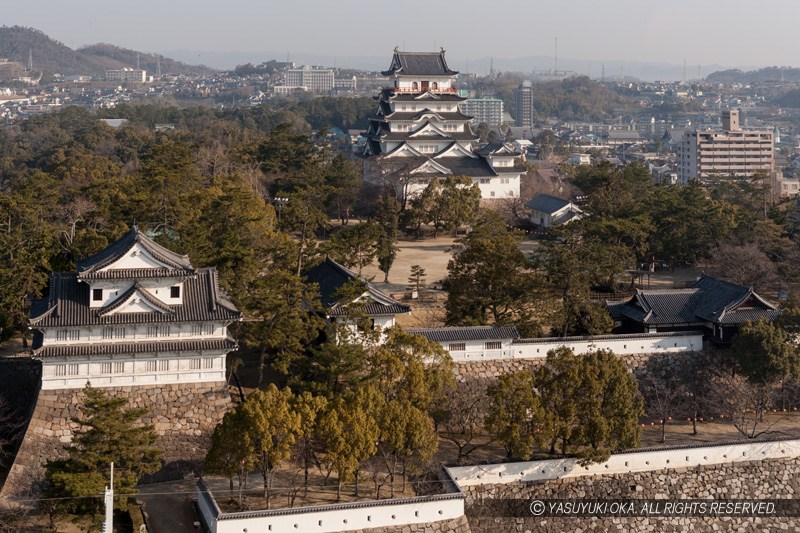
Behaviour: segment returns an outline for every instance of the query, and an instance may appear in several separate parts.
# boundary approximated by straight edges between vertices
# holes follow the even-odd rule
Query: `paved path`
[[[195,528],[194,523],[199,520],[191,503],[195,496],[196,484],[195,480],[175,481],[137,486],[139,492],[138,499],[144,503],[144,509],[149,515],[150,533],[195,533],[200,530]]]

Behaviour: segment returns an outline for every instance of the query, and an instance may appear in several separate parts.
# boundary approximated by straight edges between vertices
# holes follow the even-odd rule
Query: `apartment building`
[[[459,103],[459,110],[466,115],[472,116],[474,124],[486,123],[491,126],[498,126],[502,124],[503,114],[503,101],[497,98],[471,98]]]
[[[679,183],[685,183],[690,180],[719,176],[750,176],[759,171],[774,172],[774,139],[772,130],[745,130],[740,127],[738,110],[725,110],[722,114],[722,130],[690,130],[685,132],[683,139],[676,147],[678,162],[677,168]]]
[[[299,87],[306,87],[307,91],[319,94],[327,93],[333,90],[335,83],[335,79],[333,70],[305,65],[300,68],[290,69],[286,71],[286,86]]]

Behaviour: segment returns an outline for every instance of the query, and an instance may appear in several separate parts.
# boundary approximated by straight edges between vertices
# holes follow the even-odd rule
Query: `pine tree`
[[[504,445],[508,458],[516,457],[525,460],[530,458],[540,437],[538,430],[543,426],[544,416],[539,397],[535,394],[533,377],[529,371],[523,370],[501,375],[496,383],[486,389],[490,401],[489,410],[485,420],[487,430],[498,438]]]
[[[254,391],[241,407],[244,420],[242,437],[244,446],[250,447],[253,452],[253,461],[262,475],[264,486],[264,498],[268,510],[270,507],[270,500],[274,470],[291,456],[291,452],[301,432],[301,418],[292,405],[293,394],[289,388],[278,389],[273,383],[267,389]]]
[[[212,434],[211,446],[206,456],[204,467],[206,472],[213,475],[221,475],[228,477],[231,494],[233,494],[235,477],[238,483],[238,501],[240,508],[243,503],[242,490],[247,474],[253,466],[253,448],[241,437],[245,432],[245,421],[240,408],[225,414],[221,423],[217,425]]]
[[[84,391],[85,398],[82,408],[83,417],[75,417],[72,421],[80,426],[67,450],[69,457],[65,460],[51,461],[46,464],[46,479],[50,484],[50,495],[86,499],[66,500],[70,511],[87,514],[98,514],[103,500],[97,497],[108,484],[110,462],[115,463],[115,494],[126,497],[136,493],[135,488],[141,476],[154,473],[162,467],[158,459],[161,451],[154,446],[157,437],[152,425],[140,425],[135,422],[146,413],[146,409],[124,409],[127,402],[124,398],[112,398],[103,390],[87,386]]]

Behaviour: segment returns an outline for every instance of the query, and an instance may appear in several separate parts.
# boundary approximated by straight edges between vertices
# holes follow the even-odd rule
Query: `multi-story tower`
[[[526,79],[515,92],[515,125],[519,127],[530,127],[533,123],[533,110],[532,83]]]
[[[473,117],[473,124],[487,123],[490,126],[500,126],[503,122],[503,101],[497,98],[471,98],[466,100],[459,105],[460,110],[465,114]]]
[[[240,313],[219,287],[216,268],[193,268],[187,257],[175,253],[154,242],[135,227],[122,238],[94,256],[78,262],[77,272],[57,272],[52,275],[49,297],[33,303],[29,328],[34,330],[33,357],[42,361],[42,390],[82,388],[88,383],[98,387],[134,386],[160,384],[218,383],[226,381],[225,355],[236,347],[235,341],[227,335],[227,326],[240,318]]]
[[[369,127],[365,134],[368,140],[365,146],[365,179],[378,184],[392,183],[397,189],[397,194],[404,200],[422,191],[432,179],[453,176],[468,176],[480,187],[483,198],[519,197],[521,173],[525,170],[512,164],[508,166],[495,165],[495,161],[505,164],[507,158],[490,158],[475,152],[471,146],[479,140],[469,127],[471,117],[459,111],[459,105],[466,99],[457,95],[454,82],[458,73],[449,68],[444,57],[444,48],[439,52],[403,52],[395,49],[390,68],[381,73],[390,79],[392,86],[384,89],[377,98],[378,108],[375,115],[369,118]]]
[[[771,174],[774,170],[774,142],[772,130],[742,130],[739,124],[739,114],[737,110],[722,111],[722,130],[694,130],[686,131],[682,141],[676,147],[678,162],[678,177],[680,183],[685,183],[689,180],[720,176],[751,176],[758,171],[765,171]]]

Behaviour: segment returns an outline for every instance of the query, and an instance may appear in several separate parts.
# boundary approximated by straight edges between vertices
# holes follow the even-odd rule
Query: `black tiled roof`
[[[191,272],[183,269],[168,269],[146,268],[138,268],[134,269],[116,269],[99,272],[92,272],[82,276],[82,279],[93,279],[97,280],[104,279],[135,279],[158,278],[184,278],[193,274],[193,269]]]
[[[125,270],[118,270],[113,273],[97,272],[101,269],[113,263],[125,255],[132,247],[138,243],[151,255],[157,260],[172,268],[166,269],[132,269],[141,275],[140,270],[150,270],[149,275],[139,277],[174,277],[179,271],[181,276],[189,276],[193,274],[194,270],[187,256],[178,254],[156,243],[141,232],[134,226],[130,231],[117,241],[95,255],[77,262],[77,271],[81,279],[120,279]]]
[[[410,306],[395,300],[370,283],[360,278],[355,274],[330,258],[326,258],[322,263],[308,270],[305,274],[306,282],[315,283],[319,286],[320,300],[331,316],[341,316],[346,315],[346,311],[336,297],[339,289],[350,281],[360,279],[365,285],[365,289],[372,302],[365,303],[364,310],[367,314],[375,316],[407,313],[411,310]]]
[[[45,300],[35,302],[32,308],[30,323],[32,328],[125,324],[178,322],[231,321],[239,319],[241,314],[219,287],[216,270],[212,268],[197,269],[194,276],[186,279],[183,285],[183,305],[168,306],[174,313],[120,313],[103,316],[104,308],[90,308],[90,287],[85,283],[79,282],[76,272],[54,273],[51,279],[50,296]]]
[[[391,141],[420,140],[436,139],[470,141],[477,139],[478,137],[470,132],[444,132],[441,134],[432,131],[430,134],[417,134],[414,132],[392,132],[383,134],[379,137],[384,140]]]
[[[485,159],[480,157],[473,158],[469,157],[456,157],[447,156],[443,157],[435,157],[433,160],[449,169],[453,175],[458,176],[462,175],[474,177],[493,177],[497,175],[495,171]]]
[[[381,72],[385,76],[400,75],[445,76],[455,76],[459,72],[449,69],[446,62],[443,49],[439,52],[403,52],[395,49],[391,64],[388,70]]]
[[[453,327],[409,329],[405,332],[423,336],[430,340],[439,342],[458,341],[485,340],[518,339],[520,336],[515,326],[473,326],[469,327]]]
[[[484,146],[477,150],[476,153],[485,156],[492,155],[521,156],[521,153],[509,143],[492,143]]]
[[[146,342],[122,342],[80,345],[56,346],[51,345],[44,347],[39,344],[34,344],[32,349],[34,357],[61,357],[101,355],[140,354],[159,353],[192,352],[219,350],[231,351],[237,348],[237,342],[231,338],[215,339],[191,340]]]
[[[390,89],[386,89],[386,93],[388,97],[395,101],[418,101],[426,99],[433,101],[449,101],[460,102],[466,100],[466,98],[453,94],[435,94],[430,97],[426,96],[420,99],[420,94],[399,93],[395,93]]]
[[[526,204],[526,207],[544,213],[551,214],[568,205],[570,201],[544,194],[538,194]]]
[[[656,325],[715,323],[732,325],[765,318],[771,320],[776,318],[780,312],[777,308],[753,292],[751,288],[731,283],[703,274],[689,289],[659,290],[640,290],[629,300],[622,302],[607,302],[608,310],[615,319],[627,318],[641,324]]]
[[[375,118],[386,119],[394,121],[414,121],[420,119],[424,116],[429,115],[433,115],[443,121],[457,121],[466,122],[472,119],[472,117],[458,112],[443,112],[426,109],[414,112],[404,111],[399,111],[380,117],[376,116]]]

